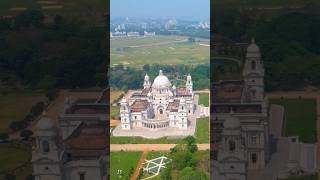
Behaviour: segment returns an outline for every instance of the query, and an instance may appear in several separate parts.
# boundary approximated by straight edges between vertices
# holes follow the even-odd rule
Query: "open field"
[[[140,137],[120,137],[110,136],[110,144],[177,144],[181,142],[183,140],[181,139],[172,138],[168,137],[165,137],[157,139],[147,139]],[[209,118],[199,118],[201,119],[197,119],[196,136],[196,142],[199,143],[209,143]]]
[[[201,105],[202,104],[207,107],[209,107],[209,94],[207,93],[199,93],[199,104]]]
[[[122,179],[127,179],[127,176],[131,168],[135,169],[139,161],[142,152],[111,152],[110,155],[110,178],[111,180]],[[117,172],[118,170],[122,170],[122,174],[123,174],[122,178],[118,178]]]
[[[299,136],[299,139],[303,142],[316,142],[316,116],[317,118],[316,111],[316,100],[314,99],[272,99],[271,98],[270,103],[284,106],[286,118],[285,133],[286,136]]]
[[[23,119],[29,112],[32,106],[36,103],[40,101],[46,102],[46,97],[41,93],[33,92],[29,91],[31,92],[16,92],[10,93],[6,95],[0,95],[0,131],[3,132],[8,132],[9,130],[9,126],[12,121],[18,121],[23,120]]]
[[[116,103],[114,101],[118,99],[123,93],[124,95],[124,92],[122,91],[111,90],[110,93],[110,103]]]
[[[112,65],[122,64],[128,66],[139,68],[146,64],[152,64],[156,63],[161,64],[179,64],[184,63],[195,64],[204,64],[209,62],[210,51],[209,47],[199,45],[199,43],[188,43],[187,41],[188,37],[176,36],[155,36],[157,37],[137,38],[131,38],[115,39],[110,41],[111,66]]]
[[[26,165],[20,170],[19,169],[19,173],[15,173],[16,176],[18,180],[23,180],[26,176],[31,174],[32,173],[31,168],[31,164],[29,163],[25,164],[25,163],[30,161],[31,155],[30,149],[26,147],[23,147],[19,148],[14,146],[10,144],[0,144],[0,152],[3,156],[0,156],[0,179],[2,178],[3,174],[15,169],[22,165]]]

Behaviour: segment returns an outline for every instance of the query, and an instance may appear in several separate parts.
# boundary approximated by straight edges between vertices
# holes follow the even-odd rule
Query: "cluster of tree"
[[[168,166],[162,171],[160,175],[163,180],[179,179],[184,180],[205,180],[209,179],[210,166],[209,163],[210,159],[209,155],[205,156],[206,157],[199,158],[198,150],[197,146],[195,142],[195,137],[189,136],[184,139],[184,144],[179,144],[170,150],[170,156],[172,159],[172,163],[168,164]]]
[[[151,65],[147,64],[143,66],[143,69],[139,69],[128,67],[124,67],[123,65],[119,65],[114,67],[111,67],[110,72],[110,76],[109,83],[111,88],[116,89],[120,89],[125,91],[129,89],[141,89],[143,86],[144,75],[147,73],[151,79],[151,80],[155,78],[158,74],[160,69],[171,79],[169,80],[176,79],[180,79],[175,82],[171,82],[176,85],[184,85],[186,79],[186,75],[190,73],[191,74],[194,86],[194,89],[209,89],[210,85],[210,68],[209,64],[197,65],[185,65],[183,64],[175,65],[153,64]]]
[[[219,14],[219,18],[216,18],[215,25],[216,33],[235,42],[250,42],[251,37],[255,37],[256,41],[261,48],[262,56],[266,70],[266,86],[267,90],[281,90],[300,89],[307,85],[312,85],[316,86],[320,85],[319,79],[320,75],[319,69],[320,65],[319,56],[320,58],[320,17],[304,11],[298,12],[278,12],[267,16],[263,13],[259,13],[255,10],[244,10],[240,11],[236,9],[226,9],[223,14]]]
[[[45,105],[43,102],[39,102],[32,106],[32,107],[29,113],[25,116],[23,120],[15,121],[11,122],[9,126],[12,131],[14,132],[22,130],[20,133],[20,138],[21,136],[23,140],[28,140],[33,134],[33,132],[27,129],[26,129],[30,123],[34,121],[43,111],[45,109]],[[8,133],[2,132],[0,132],[0,141],[3,142],[7,141],[9,137]]]
[[[52,23],[45,23],[48,21],[41,11],[32,10],[28,10],[15,17],[0,19],[0,82],[9,86],[20,86],[43,89],[47,90],[55,88],[70,88],[100,86],[105,86],[106,80],[106,61],[107,53],[105,27],[90,25],[86,24],[82,19],[76,18],[63,17],[58,15],[55,16]]]

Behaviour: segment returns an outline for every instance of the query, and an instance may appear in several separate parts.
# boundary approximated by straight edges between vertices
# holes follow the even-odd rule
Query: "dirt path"
[[[131,178],[131,180],[136,180],[139,174],[140,168],[142,168],[142,166],[147,156],[148,152],[149,151],[143,151],[143,154],[141,156],[137,166]]]
[[[116,151],[171,151],[169,150],[177,145],[175,144],[111,144],[110,146],[110,150],[111,152]],[[199,144],[197,145],[199,150],[206,150],[210,149],[210,144]]]
[[[320,99],[320,91],[300,91],[282,92],[281,91],[277,92],[267,93],[267,97],[270,98],[282,98],[280,97],[289,98],[300,98],[298,97],[305,98],[315,98],[317,103],[317,108],[316,106],[317,112],[317,142],[317,149],[318,147],[317,154],[317,164],[318,172],[320,172],[320,146],[318,143],[320,139]],[[318,179],[320,179],[320,173],[318,173]]]

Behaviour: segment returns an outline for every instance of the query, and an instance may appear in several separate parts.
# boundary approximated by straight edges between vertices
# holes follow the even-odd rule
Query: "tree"
[[[195,43],[195,38],[193,37],[189,37],[188,40],[189,43]]]
[[[35,10],[26,10],[15,18],[15,26],[18,28],[24,27],[28,28],[29,27],[41,27],[43,25],[44,17],[43,13],[41,11]]]
[[[28,125],[29,124],[25,121],[14,121],[9,124],[11,125],[9,125],[11,130],[14,131],[18,131],[22,129],[27,127]]]
[[[24,140],[28,140],[33,134],[34,133],[30,130],[25,129],[20,132],[20,137],[24,138],[22,139]]]
[[[6,173],[4,177],[5,180],[16,180],[16,175],[15,175],[11,173]]]
[[[33,175],[29,175],[23,180],[35,180],[35,177]]]
[[[2,133],[4,132],[0,133],[0,142],[3,141],[1,142],[6,141],[7,141],[9,137],[8,133]]]
[[[171,180],[172,178],[171,173],[172,169],[167,167],[168,168],[163,169],[160,174],[161,179],[164,180]]]
[[[58,91],[55,89],[49,89],[48,91],[47,89],[46,96],[47,97],[49,101],[53,101],[57,96],[58,95]]]
[[[137,180],[139,180],[143,177],[144,171],[143,173],[143,168],[140,168],[139,173],[137,177]]]

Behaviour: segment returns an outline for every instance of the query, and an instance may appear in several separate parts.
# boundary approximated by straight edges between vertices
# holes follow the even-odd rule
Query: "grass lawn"
[[[142,152],[111,152],[110,155],[110,179],[112,180],[123,179],[123,180],[127,179],[127,176],[131,168],[133,168],[135,169],[137,165],[142,154]],[[123,174],[122,178],[119,178],[117,174],[118,169],[119,170],[122,170],[122,174]]]
[[[153,63],[173,65],[183,63],[194,64],[204,64],[209,63],[210,51],[209,47],[203,46],[198,45],[200,44],[194,43],[192,44],[184,42],[173,42],[179,39],[179,40],[188,38],[187,37],[169,36],[155,36],[157,37],[139,38],[131,38],[111,40],[110,44],[111,63],[112,65],[121,64],[128,66],[139,68],[146,64],[155,64]],[[123,51],[119,51],[118,48],[129,48]],[[141,46],[141,45],[145,47],[128,47],[131,46]]]
[[[0,174],[2,174],[6,172],[14,169],[22,165],[26,162],[29,162],[31,157],[31,149],[27,148],[28,147],[18,148],[10,144],[0,144],[0,155],[1,153],[0,160]],[[18,180],[22,180],[28,175],[32,174],[31,165],[31,163],[27,163],[26,166],[20,171],[19,169],[19,173],[16,173],[17,178]],[[1,180],[1,175],[0,178]]]
[[[118,99],[124,92],[123,91],[111,90],[110,93],[110,103],[116,103],[114,101]]]
[[[36,103],[40,101],[46,102],[46,98],[42,93],[30,92],[13,92],[15,93],[10,93],[6,95],[1,95],[0,93],[0,132],[8,132],[9,130],[9,126],[12,121],[16,121],[23,120],[23,119],[29,112],[32,106]]]
[[[176,139],[168,137],[165,137],[157,139],[147,139],[140,137],[120,137],[110,136],[110,143],[113,144],[176,144],[181,142],[183,140],[181,139]],[[209,143],[209,118],[207,117],[208,118],[203,118],[197,119],[196,137],[196,142],[199,143]]]
[[[296,177],[292,177],[285,180],[317,180],[317,175],[310,175],[308,176]]]
[[[197,119],[196,137],[196,142],[199,143],[209,143],[209,139],[210,135],[209,131],[210,129],[209,117],[205,117],[207,118],[201,118]]]
[[[209,93],[199,93],[199,104],[203,104],[204,106],[209,107]]]
[[[111,119],[118,120],[120,120],[120,107],[118,106],[110,106],[110,113]]]
[[[316,116],[317,118],[316,109],[316,100],[314,99],[282,99],[284,100],[278,99],[272,99],[269,101],[273,104],[276,104],[284,106],[285,110],[286,119],[285,134],[287,136],[299,136],[299,139],[303,142],[316,142]]]

